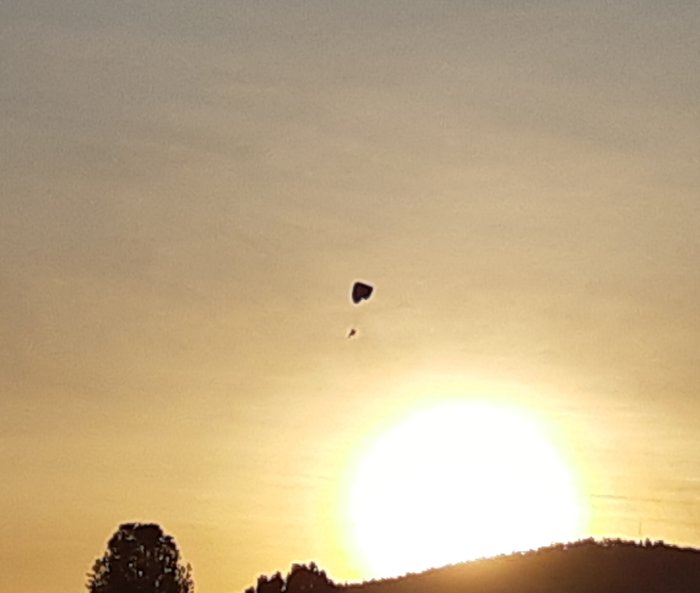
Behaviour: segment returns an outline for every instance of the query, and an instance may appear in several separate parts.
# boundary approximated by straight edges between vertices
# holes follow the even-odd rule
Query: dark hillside
[[[406,576],[401,578],[339,587],[351,593],[700,593],[700,550],[680,548],[659,543],[644,545],[616,540],[595,541],[585,540],[574,544],[554,546],[526,553],[480,560]]]

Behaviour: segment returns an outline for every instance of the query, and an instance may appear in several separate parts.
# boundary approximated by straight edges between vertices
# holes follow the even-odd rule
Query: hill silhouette
[[[700,550],[647,541],[642,543],[608,539],[599,542],[591,538],[574,543],[556,545],[532,551],[472,561],[390,579],[376,580],[358,584],[335,584],[312,563],[309,567],[294,564],[291,573],[303,578],[283,580],[278,572],[273,578],[259,577],[257,588],[250,587],[246,593],[291,593],[396,593],[700,593]]]

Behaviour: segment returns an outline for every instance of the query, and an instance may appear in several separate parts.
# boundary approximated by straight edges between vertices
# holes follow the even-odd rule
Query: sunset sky
[[[588,517],[580,535],[642,537],[700,547],[700,4],[695,0],[576,0],[168,1],[4,0],[0,5],[0,559],[0,593],[76,593],[120,522],[157,521],[177,542],[201,593],[239,593],[261,574],[288,570],[291,563],[314,560],[339,582],[373,577],[354,551],[342,522],[353,469],[377,437],[415,411],[443,401],[491,400],[526,411],[539,422],[576,479]],[[347,296],[357,277],[376,285],[375,297],[355,308]]]

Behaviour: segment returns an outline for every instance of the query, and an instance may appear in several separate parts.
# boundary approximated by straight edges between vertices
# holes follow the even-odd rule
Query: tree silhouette
[[[270,578],[261,575],[258,579],[256,593],[282,593],[284,589],[285,584],[280,572],[278,572]]]
[[[121,525],[109,541],[104,555],[95,561],[92,572],[88,574],[87,590],[91,593],[194,593],[194,583],[192,578],[190,565],[182,566],[179,551],[172,537],[164,534],[162,528],[156,524],[127,523]]]
[[[293,564],[290,573],[287,575],[285,593],[325,593],[332,589],[333,585],[326,575],[325,571],[320,570],[318,566],[313,561],[308,565]]]
[[[339,589],[328,577],[325,571],[321,570],[313,561],[308,566],[303,564],[292,564],[290,571],[284,579],[279,571],[271,577],[262,575],[258,578],[256,586],[247,588],[244,593],[333,593]]]

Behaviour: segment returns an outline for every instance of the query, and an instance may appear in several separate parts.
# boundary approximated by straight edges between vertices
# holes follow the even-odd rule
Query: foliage
[[[271,577],[260,576],[257,581],[257,586],[246,589],[245,593],[329,593],[336,588],[335,584],[329,579],[325,571],[319,569],[313,561],[309,565],[293,564],[285,580],[279,571]]]
[[[165,534],[158,524],[125,523],[121,525],[109,541],[104,555],[95,561],[92,572],[88,574],[87,590],[91,593],[194,593],[194,586],[190,565],[185,566],[181,564],[179,551],[172,537]]]

